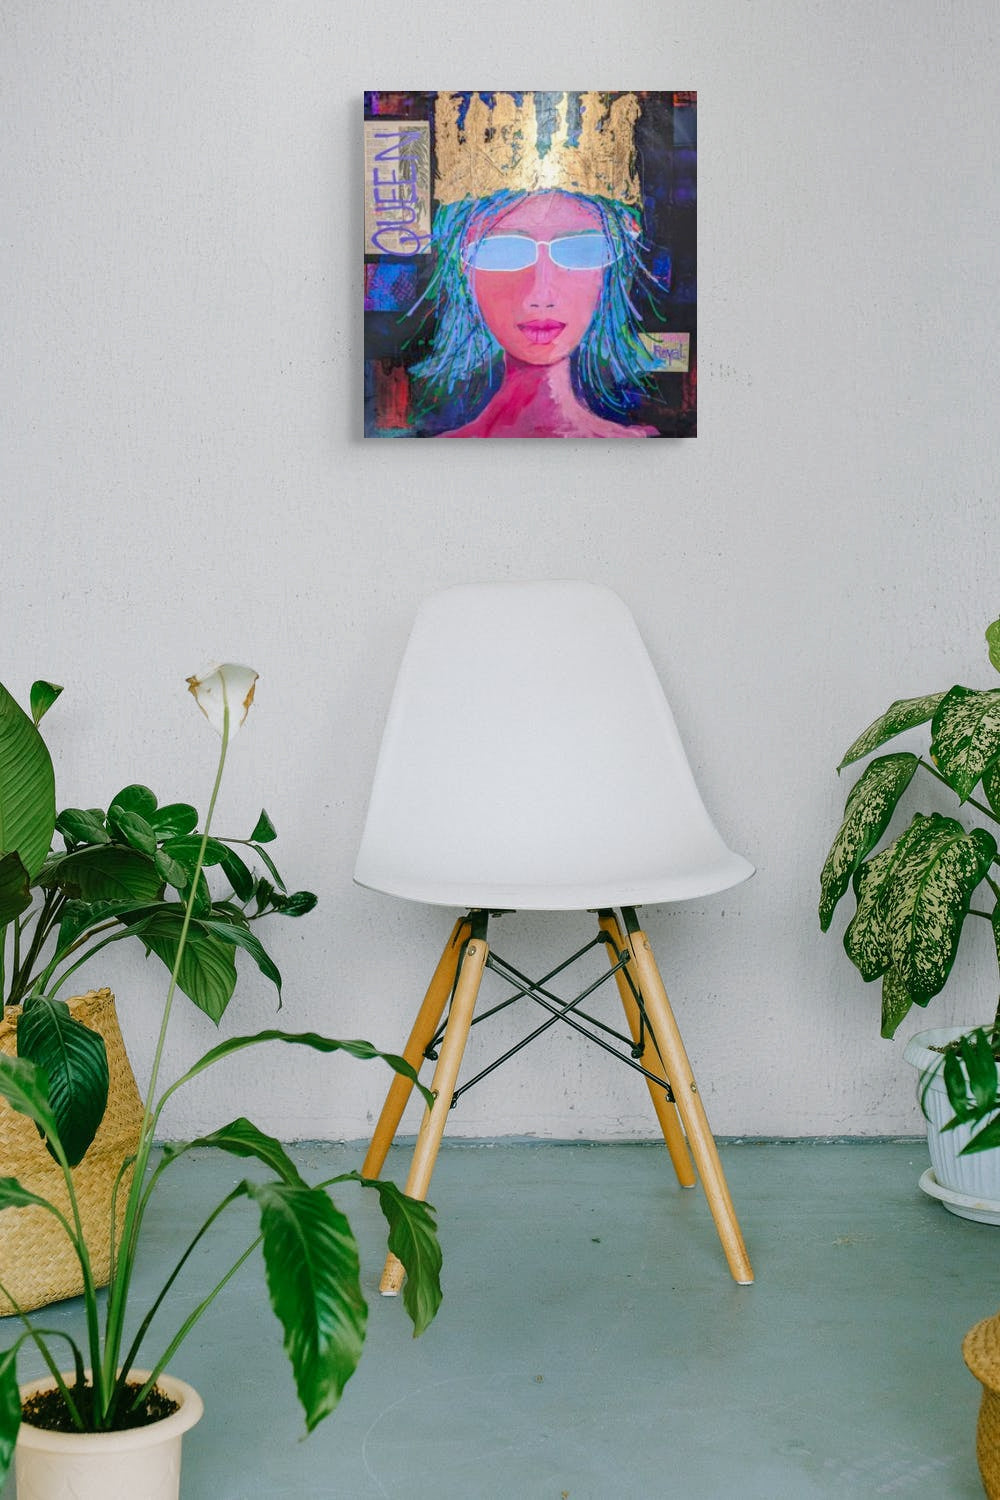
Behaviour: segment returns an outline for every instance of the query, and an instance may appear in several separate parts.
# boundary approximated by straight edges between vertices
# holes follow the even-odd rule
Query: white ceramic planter
[[[15,1457],[18,1500],[140,1500],[179,1500],[182,1437],[203,1415],[203,1403],[197,1392],[184,1382],[164,1375],[157,1382],[161,1389],[180,1405],[172,1415],[148,1426],[117,1433],[83,1434],[51,1432],[21,1422]],[[55,1385],[49,1376],[21,1386],[22,1398]],[[136,1371],[137,1377],[145,1379],[144,1372]]]
[[[941,1201],[954,1214],[980,1222],[1000,1223],[1000,1150],[990,1150],[963,1157],[959,1154],[974,1132],[974,1127],[962,1126],[944,1133],[942,1127],[953,1115],[941,1073],[925,1088],[920,1076],[927,1068],[941,1064],[941,1054],[933,1049],[955,1039],[971,1027],[929,1028],[911,1037],[904,1048],[904,1059],[918,1070],[917,1095],[923,1104],[932,1171],[921,1179],[922,1188]]]

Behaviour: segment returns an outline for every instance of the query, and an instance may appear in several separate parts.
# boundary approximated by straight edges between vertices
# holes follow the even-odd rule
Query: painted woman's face
[[[582,340],[598,305],[606,265],[614,258],[598,210],[590,204],[554,191],[530,195],[492,221],[480,238],[467,244],[462,253],[475,297],[487,327],[506,352],[524,363],[549,366],[569,357]]]

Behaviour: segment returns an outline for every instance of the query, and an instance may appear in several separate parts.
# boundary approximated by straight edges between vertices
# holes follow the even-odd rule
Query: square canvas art
[[[365,94],[364,155],[365,434],[370,437],[575,438],[693,437],[696,432],[697,285],[696,270],[696,96],[694,92],[371,92]]]

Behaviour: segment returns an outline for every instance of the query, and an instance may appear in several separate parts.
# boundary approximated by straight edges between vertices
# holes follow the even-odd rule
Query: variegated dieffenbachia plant
[[[844,935],[845,950],[866,981],[882,980],[881,1035],[891,1038],[913,1004],[924,1006],[943,988],[952,970],[966,918],[989,920],[1000,962],[1000,880],[996,829],[1000,823],[1000,688],[978,690],[956,685],[951,690],[894,702],[847,750],[837,771],[866,758],[901,733],[930,723],[929,757],[901,750],[873,758],[848,794],[843,821],[822,869],[819,913],[822,930],[827,931],[840,899],[852,885],[857,907]],[[978,815],[964,820],[937,812],[915,812],[909,825],[888,844],[882,845],[902,796],[919,772],[952,789],[963,811]],[[1000,623],[997,619],[985,633],[992,665],[1000,673]],[[992,1028],[1000,1033],[1000,1007]]]

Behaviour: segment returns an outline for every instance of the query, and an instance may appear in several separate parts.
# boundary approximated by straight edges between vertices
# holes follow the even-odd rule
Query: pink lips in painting
[[[520,331],[529,339],[532,344],[541,345],[549,344],[555,340],[567,325],[561,321],[549,319],[537,319],[517,324]]]

